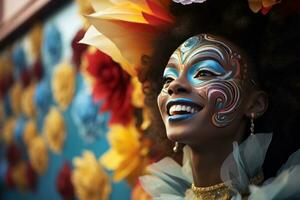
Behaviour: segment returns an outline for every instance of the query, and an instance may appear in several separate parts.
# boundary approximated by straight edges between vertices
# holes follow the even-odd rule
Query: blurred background
[[[77,43],[81,40],[90,24],[83,16],[94,12],[88,0],[0,0],[0,199],[7,200],[33,199],[45,200],[62,199],[101,200],[150,199],[141,188],[137,177],[144,173],[147,165],[154,160],[159,157],[147,132],[150,124],[149,113],[144,105],[144,97],[141,84],[136,77],[131,76],[116,62],[109,56],[90,46]]]

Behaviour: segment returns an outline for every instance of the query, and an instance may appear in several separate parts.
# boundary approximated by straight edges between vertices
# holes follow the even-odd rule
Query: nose
[[[191,91],[191,87],[187,81],[180,78],[173,80],[169,85],[168,90],[168,94],[170,95],[184,93],[189,93]]]

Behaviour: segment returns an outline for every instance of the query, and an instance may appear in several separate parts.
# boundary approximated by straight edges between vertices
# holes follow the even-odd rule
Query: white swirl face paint
[[[203,34],[190,38],[177,48],[170,58],[163,75],[165,82],[164,86],[158,98],[158,102],[162,113],[162,104],[166,104],[165,106],[168,113],[168,123],[174,123],[184,121],[192,118],[205,107],[209,107],[211,114],[212,112],[211,121],[216,127],[223,127],[228,125],[235,118],[237,109],[238,109],[242,99],[242,91],[243,77],[241,73],[241,65],[242,61],[240,54],[234,51],[234,48],[230,44],[217,39],[215,37]],[[184,91],[181,96],[173,91],[175,86],[179,82],[183,83],[183,90],[196,91],[199,99],[189,97]],[[177,104],[182,106],[194,108],[193,113],[186,111],[173,111]],[[168,108],[173,108],[172,113],[169,112]],[[169,100],[164,103],[164,98]],[[167,105],[169,102],[170,106]],[[184,89],[185,87],[189,89]]]

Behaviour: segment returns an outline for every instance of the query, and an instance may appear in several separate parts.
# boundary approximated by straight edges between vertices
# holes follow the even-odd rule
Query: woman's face
[[[168,138],[172,140],[188,144],[193,144],[210,141],[206,139],[222,139],[226,137],[234,138],[241,126],[245,124],[244,109],[245,100],[247,95],[245,91],[246,68],[243,63],[243,59],[236,48],[228,42],[208,35],[200,35],[187,39],[172,55],[163,73],[164,85],[161,92],[158,97],[158,104],[162,118],[165,124]]]

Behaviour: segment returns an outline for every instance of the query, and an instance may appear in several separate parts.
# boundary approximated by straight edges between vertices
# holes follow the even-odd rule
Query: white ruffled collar
[[[247,199],[252,199],[271,200],[271,197],[284,197],[288,195],[300,196],[300,191],[296,185],[299,186],[300,182],[300,150],[294,153],[287,162],[279,171],[277,177],[266,181],[262,186],[255,186],[250,184],[250,180],[259,173],[261,172],[267,150],[272,138],[272,134],[254,134],[256,135],[251,135],[243,142],[239,146],[237,142],[233,142],[233,151],[225,160],[221,168],[221,180],[236,194],[230,199],[237,200],[241,199],[240,191],[245,191],[250,189],[250,195]],[[192,200],[194,196],[190,189],[193,181],[191,163],[191,149],[186,145],[183,150],[184,154],[183,159],[183,166],[180,165],[171,158],[167,157],[158,162],[151,165],[148,168],[150,174],[139,178],[145,190],[152,196],[154,200],[180,200],[187,199]]]

